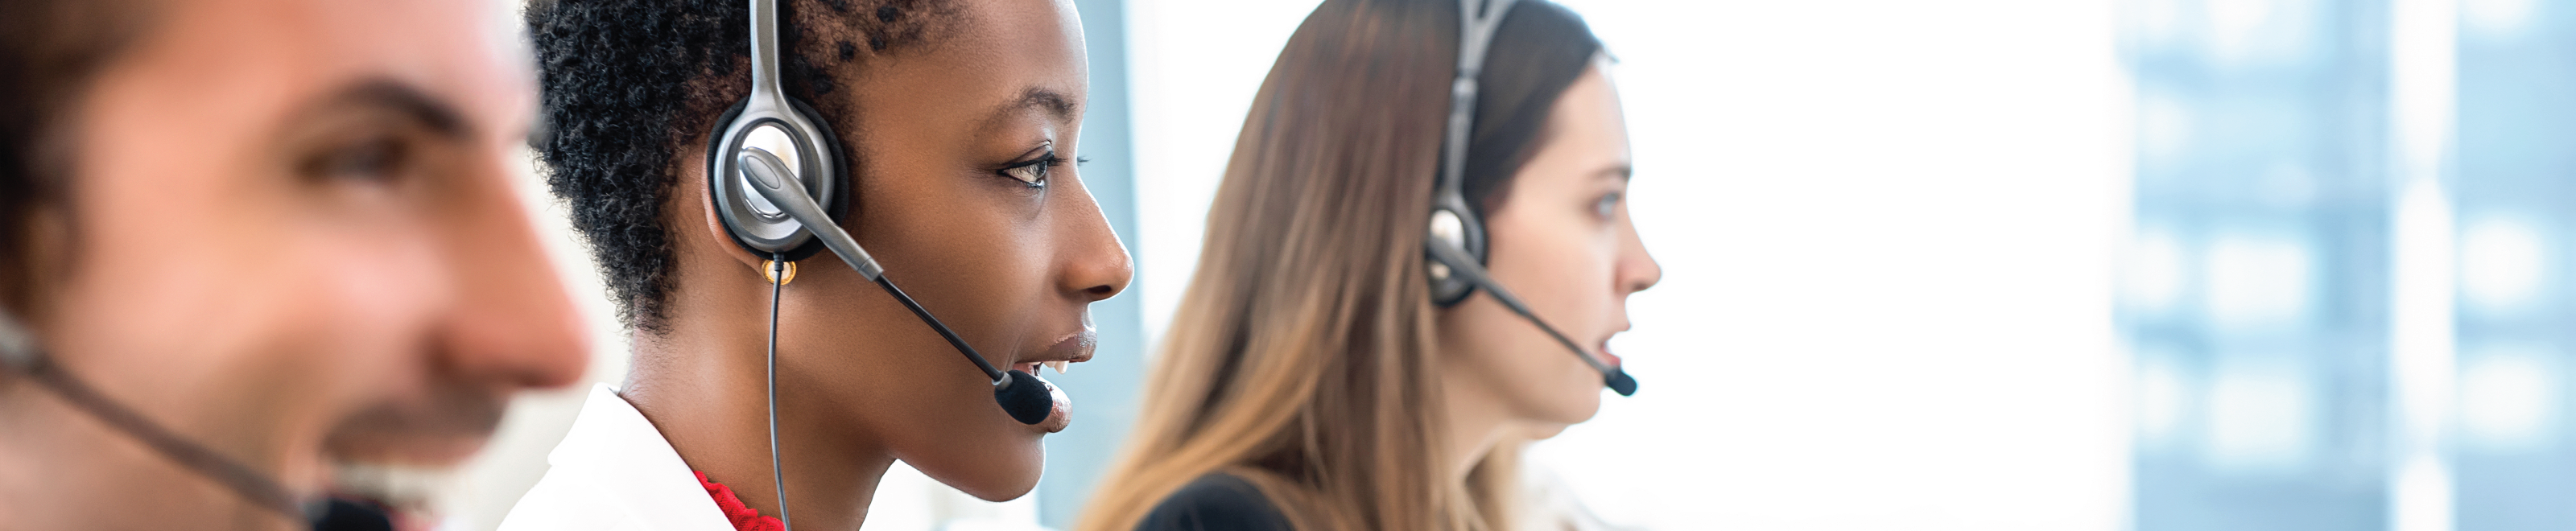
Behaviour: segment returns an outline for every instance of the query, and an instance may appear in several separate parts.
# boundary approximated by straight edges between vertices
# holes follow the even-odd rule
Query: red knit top
[[[713,481],[703,472],[695,472],[697,479],[701,485],[714,500],[736,531],[784,531],[784,526],[777,518],[760,514],[757,510],[749,507],[729,487]]]

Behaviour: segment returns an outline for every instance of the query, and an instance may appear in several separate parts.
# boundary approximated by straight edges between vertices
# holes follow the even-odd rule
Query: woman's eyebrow
[[[987,123],[997,123],[1007,119],[1013,114],[1032,108],[1045,110],[1058,121],[1071,122],[1079,116],[1079,105],[1075,100],[1061,92],[1043,87],[1031,86],[1024,89],[1018,97],[997,107],[987,118]]]
[[[1633,165],[1625,163],[1619,163],[1600,168],[1593,171],[1591,175],[1602,178],[1612,177],[1616,177],[1623,181],[1631,180],[1633,172]]]

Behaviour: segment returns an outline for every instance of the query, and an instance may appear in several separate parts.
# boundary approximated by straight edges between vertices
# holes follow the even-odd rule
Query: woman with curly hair
[[[1036,367],[1087,360],[1095,343],[1086,307],[1125,288],[1130,262],[1074,167],[1087,88],[1084,40],[1071,2],[1043,0],[559,0],[529,9],[550,135],[539,149],[552,186],[590,243],[632,332],[634,368],[622,388],[597,388],[550,461],[552,468],[506,518],[503,529],[855,529],[861,524],[878,481],[896,459],[967,493],[990,500],[1014,499],[1033,488],[1041,470],[1043,437],[1071,421],[1062,399],[1052,409]],[[761,151],[780,156],[837,152],[842,163],[828,171],[789,174],[825,197],[743,203],[751,174],[709,169],[754,160],[710,148],[731,141],[727,123],[762,111],[741,105],[757,83],[773,84],[819,127],[817,152]],[[832,252],[756,251],[729,208],[782,220],[794,205],[837,211]],[[993,375],[1003,370],[1038,400],[1031,410],[997,408]],[[774,161],[786,168],[818,169],[801,155]],[[755,63],[753,36],[776,44]],[[842,266],[845,261],[882,267],[882,274]],[[961,351],[985,368],[959,362]]]

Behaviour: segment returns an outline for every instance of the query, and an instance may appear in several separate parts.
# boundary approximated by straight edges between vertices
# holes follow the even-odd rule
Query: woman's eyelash
[[[1042,156],[1020,162],[1012,163],[997,170],[996,174],[1016,180],[1030,187],[1044,187],[1053,167],[1060,167],[1068,161],[1049,150]]]

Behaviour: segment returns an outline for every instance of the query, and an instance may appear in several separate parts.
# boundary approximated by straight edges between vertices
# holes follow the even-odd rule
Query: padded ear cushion
[[[830,165],[834,174],[828,178],[839,179],[841,186],[833,187],[834,192],[819,199],[827,214],[836,220],[848,220],[854,209],[855,182],[850,179],[850,168],[855,162],[824,116],[799,99],[786,97],[792,108],[814,125],[827,154],[835,163]],[[719,140],[748,106],[749,100],[747,96],[731,106],[715,120],[706,138],[704,170],[709,197],[716,197],[716,187],[724,184],[724,177],[717,175],[716,165],[723,143]],[[799,261],[826,250],[819,240],[810,240],[783,254],[788,261]],[[718,215],[733,242],[756,255],[764,253],[744,241],[731,220]]]
[[[1453,264],[1436,253],[1425,251],[1426,278],[1434,305],[1440,307],[1452,307],[1468,299],[1479,288],[1476,284],[1454,273],[1444,279],[1436,274],[1440,266],[1453,270],[1468,267],[1482,268],[1487,261],[1487,240],[1479,215],[1454,193],[1435,192],[1436,197],[1432,225],[1426,228],[1425,245],[1436,245],[1441,241],[1439,221],[1443,212],[1456,216],[1458,239],[1456,244],[1464,254],[1475,260],[1475,264]]]

